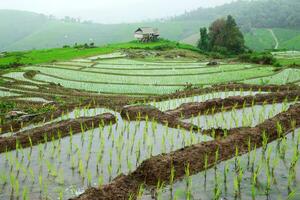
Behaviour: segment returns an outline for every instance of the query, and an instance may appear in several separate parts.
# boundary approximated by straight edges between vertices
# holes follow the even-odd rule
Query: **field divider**
[[[173,169],[175,171],[174,176],[174,180],[177,180],[185,176],[185,170],[188,165],[189,169],[191,175],[196,174],[206,169],[210,168],[223,161],[233,158],[236,154],[237,148],[240,155],[244,154],[253,149],[261,147],[263,144],[263,133],[267,133],[268,143],[269,143],[286,135],[300,126],[300,104],[295,104],[289,108],[286,112],[283,112],[270,119],[266,120],[253,128],[235,128],[229,130],[229,136],[225,138],[193,145],[173,152],[152,157],[146,160],[133,172],[126,175],[121,175],[115,179],[110,184],[102,186],[98,188],[91,188],[87,190],[82,194],[72,200],[84,200],[89,199],[106,200],[127,199],[131,196],[136,200],[140,185],[155,187],[158,182],[168,184]],[[278,123],[281,127],[280,135],[278,132]],[[205,158],[207,158],[207,167],[205,167]],[[250,142],[250,150],[249,148],[249,140]]]
[[[87,131],[87,130],[94,129],[95,127],[107,125],[112,123],[116,123],[116,118],[113,114],[109,113],[105,113],[103,114],[91,117],[83,117],[75,119],[71,119],[58,122],[56,122],[39,127],[19,132],[12,136],[6,137],[0,137],[0,153],[14,150],[20,148],[31,147],[38,144],[48,142],[52,140],[60,139],[64,137],[68,137],[72,133],[74,134]]]
[[[300,93],[299,89],[294,91],[286,91],[276,92],[264,94],[257,94],[254,96],[250,96],[252,95],[242,97],[240,96],[229,97],[224,99],[218,98],[209,100],[205,102],[197,102],[185,103],[175,109],[166,111],[166,113],[175,117],[184,117],[184,120],[193,116],[197,116],[199,113],[202,114],[206,112],[209,113],[215,113],[225,111],[234,108],[250,107],[254,105],[268,104],[279,103],[286,101],[294,101],[300,97]]]
[[[150,83],[129,83],[123,82],[125,83],[119,82],[110,82],[92,81],[78,80],[70,79],[54,75],[48,74],[41,72],[36,73],[39,74],[50,77],[62,80],[76,82],[90,83],[108,85],[123,85],[142,86],[154,86],[158,87],[163,86],[171,86],[169,87],[175,86],[182,87],[187,86],[187,83],[181,84],[168,84]],[[192,84],[192,86],[200,87],[202,86],[211,85],[208,83],[206,84]],[[258,78],[259,77],[254,77],[256,78],[253,78],[237,80],[237,82],[242,81],[254,79]],[[44,83],[48,83],[50,82],[39,80],[37,80],[33,78],[31,80],[40,82]],[[272,76],[277,74],[275,72],[274,74],[262,76],[260,78]],[[227,82],[225,81],[223,83],[221,82],[218,84],[223,84]],[[145,94],[147,93],[142,93]]]
[[[148,67],[144,66],[143,68],[130,68],[112,67],[99,67],[101,66],[97,64],[92,67],[85,67],[88,68],[104,69],[109,70],[170,70],[177,69],[175,70],[192,69],[208,69],[219,68],[220,66],[220,65],[212,66],[207,66],[183,67],[179,67],[173,66],[173,68],[170,64],[170,67],[158,67],[154,68],[152,67]],[[222,66],[226,66],[224,65],[222,65]]]
[[[65,70],[74,71],[78,72],[79,71],[87,73],[97,74],[101,74],[119,76],[137,76],[152,77],[171,76],[190,76],[207,75],[214,74],[231,72],[235,72],[249,70],[257,69],[263,67],[261,66],[257,66],[251,67],[244,69],[237,69],[221,71],[211,72],[194,73],[178,74],[157,74],[153,75],[147,74],[128,74],[109,72],[104,72],[86,71],[76,69],[72,69],[68,68],[51,66],[44,66],[46,65],[42,66],[41,67],[53,69],[60,69]]]
[[[121,113],[122,118],[129,120],[143,120],[148,119],[157,121],[163,124],[165,124],[171,128],[181,128],[185,129],[189,131],[199,132],[203,132],[205,134],[211,135],[211,132],[207,130],[205,132],[193,124],[181,121],[183,119],[187,119],[191,117],[206,113],[207,114],[214,114],[235,108],[235,109],[249,107],[256,105],[279,103],[286,101],[293,101],[297,102],[297,100],[300,96],[300,91],[298,90],[296,91],[279,92],[264,94],[258,94],[254,96],[243,96],[230,97],[223,99],[219,98],[213,99],[203,102],[197,102],[185,103],[175,109],[162,112],[157,108],[153,106],[145,105],[140,105],[128,106],[124,107]],[[222,135],[221,131],[216,130],[216,136]]]

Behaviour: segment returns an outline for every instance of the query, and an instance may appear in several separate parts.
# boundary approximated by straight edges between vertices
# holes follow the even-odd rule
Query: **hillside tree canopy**
[[[228,19],[220,18],[213,22],[209,28],[209,33],[206,28],[201,28],[200,31],[200,39],[197,47],[205,51],[214,51],[226,54],[236,54],[243,53],[245,49],[245,43],[243,35],[236,23],[235,19],[230,15],[226,18]]]

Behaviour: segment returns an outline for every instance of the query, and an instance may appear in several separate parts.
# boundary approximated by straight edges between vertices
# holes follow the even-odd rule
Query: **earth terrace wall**
[[[292,106],[285,112],[281,113],[270,119],[269,119],[253,128],[238,128],[229,130],[230,134],[227,138],[198,144],[166,154],[155,156],[145,161],[133,172],[127,175],[122,175],[118,177],[111,183],[98,188],[91,188],[87,190],[81,195],[72,200],[122,200],[128,199],[131,194],[135,199],[140,186],[140,185],[145,184],[148,186],[155,186],[159,181],[162,182],[168,183],[170,178],[172,168],[175,169],[175,179],[179,179],[185,176],[185,168],[189,165],[190,174],[195,174],[205,170],[205,158],[207,155],[208,161],[208,166],[211,167],[216,164],[215,157],[216,153],[218,153],[218,158],[217,163],[234,157],[236,152],[237,147],[240,155],[248,152],[248,143],[250,139],[250,149],[262,147],[263,138],[262,132],[267,133],[268,143],[280,138],[276,128],[279,122],[282,127],[282,136],[284,136],[300,126],[300,103]],[[295,122],[293,126],[292,121]]]
[[[15,135],[8,137],[0,137],[0,153],[14,150],[19,147],[25,148],[52,140],[52,138],[59,139],[65,137],[70,136],[70,131],[71,129],[73,134],[85,131],[96,128],[100,125],[104,126],[112,123],[116,123],[116,119],[115,116],[109,113],[105,113],[100,115],[92,117],[84,117],[76,119],[65,120],[57,123],[54,123],[40,127],[16,133]]]

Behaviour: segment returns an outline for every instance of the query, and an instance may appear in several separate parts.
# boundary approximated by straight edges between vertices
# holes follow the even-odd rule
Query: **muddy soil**
[[[137,170],[126,176],[124,175],[117,178],[111,183],[98,189],[94,188],[88,189],[85,193],[74,199],[79,200],[100,200],[109,199],[113,200],[122,199],[128,199],[130,194],[137,194],[139,185],[144,184],[148,186],[155,186],[158,181],[168,183],[171,173],[171,168],[174,167],[175,171],[175,179],[179,179],[185,176],[185,169],[187,165],[189,165],[190,173],[195,174],[205,169],[205,158],[207,155],[209,168],[220,162],[235,157],[236,148],[237,146],[240,155],[248,152],[248,141],[251,140],[251,149],[261,147],[263,139],[262,134],[264,131],[267,135],[269,143],[289,133],[300,126],[300,103],[292,106],[285,112],[281,113],[270,119],[269,119],[253,128],[238,128],[229,130],[229,136],[224,139],[206,142],[195,145],[166,154],[155,156],[143,162],[137,169]],[[278,135],[277,128],[278,121],[282,127],[282,132]],[[216,163],[215,158],[217,152],[219,156]],[[290,122],[295,121],[294,125]]]
[[[300,90],[300,87],[296,85],[284,85],[280,86],[276,85],[269,85],[263,86],[259,85],[243,84],[232,83],[230,84],[212,85],[211,87],[196,89],[198,88],[190,89],[192,90],[179,91],[175,93],[166,95],[162,95],[158,97],[155,97],[156,101],[160,101],[177,98],[192,96],[202,94],[210,93],[214,92],[231,91],[238,91],[242,89],[244,91],[257,91],[272,92],[289,91]]]
[[[70,130],[72,130],[72,134],[74,134],[85,131],[95,128],[99,127],[99,124],[103,126],[112,123],[116,123],[116,117],[109,113],[105,113],[100,115],[92,117],[84,117],[76,119],[67,120],[56,123],[54,123],[32,129],[19,132],[12,136],[8,137],[0,137],[0,153],[15,150],[19,144],[23,148],[28,147],[42,143],[50,141],[53,139],[59,139],[65,137],[70,136]]]
[[[258,94],[254,96],[246,96],[242,97],[238,96],[233,97],[229,97],[225,99],[214,99],[199,103],[199,102],[186,103],[177,108],[173,110],[166,111],[166,113],[175,117],[183,117],[186,119],[199,114],[203,114],[206,112],[211,113],[215,113],[232,109],[233,107],[238,108],[247,107],[255,105],[267,104],[280,103],[286,101],[294,101],[298,97],[300,97],[300,91],[287,91],[285,92],[280,92],[264,94]]]
[[[258,94],[254,96],[248,96],[240,97],[242,96],[229,97],[224,99],[218,98],[206,101],[207,102],[196,102],[186,103],[175,109],[164,112],[160,111],[158,108],[151,106],[145,106],[141,105],[135,106],[128,106],[124,107],[121,113],[122,118],[129,120],[143,120],[147,118],[151,120],[155,120],[163,124],[167,124],[170,128],[183,128],[187,130],[192,130],[198,132],[201,130],[198,127],[192,124],[180,121],[182,117],[186,119],[203,113],[211,114],[236,108],[249,107],[255,105],[267,104],[280,103],[286,101],[293,101],[300,96],[300,91],[287,91],[285,92],[277,92],[265,94]],[[221,136],[223,131],[217,129],[205,131],[209,136],[213,130],[216,136]]]
[[[101,95],[103,96],[93,97],[86,96],[88,99],[83,102],[79,105],[78,103],[70,103],[66,106],[61,106],[57,105],[56,111],[47,113],[41,114],[30,121],[20,121],[16,120],[0,125],[0,129],[2,133],[9,132],[13,129],[13,131],[19,131],[23,127],[29,124],[42,122],[46,119],[56,118],[60,116],[64,112],[72,110],[76,107],[90,105],[90,108],[102,106],[118,111],[122,109],[122,107],[131,103],[135,103],[144,101],[144,99],[135,97],[119,96],[111,96],[109,95],[105,96]],[[214,92],[239,90],[242,89],[245,91],[265,91],[269,92],[288,91],[292,91],[299,90],[300,86],[290,85],[278,86],[274,85],[262,86],[257,85],[241,84],[228,84],[226,85],[215,85],[209,88],[186,90],[188,91],[180,91],[172,94],[157,96],[159,97],[151,97],[146,99],[147,101],[151,101],[155,100],[156,102],[166,100],[172,98],[178,98],[209,93]],[[60,87],[51,86],[47,86],[56,94],[60,88]],[[78,92],[74,92],[73,90],[67,92],[72,94],[78,96]],[[190,125],[184,125],[183,123],[182,127],[187,126],[190,130]],[[46,98],[47,97],[41,94],[41,98]],[[24,82],[17,82],[14,84],[20,84]],[[22,102],[26,108],[27,103]],[[41,87],[47,87],[45,86],[38,86]],[[176,128],[178,126],[172,126]],[[66,94],[66,91],[63,92]]]
[[[12,129],[15,133],[15,131],[19,131],[22,128],[28,125],[36,123],[46,122],[59,117],[64,113],[65,114],[75,109],[75,108],[82,107],[82,108],[87,107],[90,109],[94,108],[103,107],[118,111],[119,110],[125,105],[127,105],[129,101],[135,101],[138,99],[135,99],[127,97],[121,98],[116,96],[112,97],[106,96],[102,96],[104,97],[100,97],[86,100],[80,103],[70,103],[66,105],[59,106],[57,103],[53,105],[56,108],[55,111],[45,112],[47,113],[38,114],[36,117],[29,121],[23,120],[13,120],[6,123],[2,125],[0,125],[0,136],[1,138],[1,133],[11,132]],[[32,104],[31,103],[23,102],[22,101],[22,107],[28,107]]]

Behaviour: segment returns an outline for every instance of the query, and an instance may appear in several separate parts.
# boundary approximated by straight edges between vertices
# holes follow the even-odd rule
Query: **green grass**
[[[286,29],[278,28],[274,28],[273,30],[279,41],[279,49],[300,50],[300,30]]]
[[[266,49],[273,49],[275,46],[275,42],[269,30],[267,29],[252,29],[251,32],[245,34],[245,40],[246,46],[247,46],[252,49],[258,51],[263,51]]]
[[[247,46],[254,50],[259,51],[263,51],[267,49],[273,49],[275,46],[275,42],[269,30],[267,29],[259,28],[261,29],[252,29],[251,32],[245,34],[245,41]],[[295,29],[273,28],[272,29],[278,40],[279,44],[279,49],[298,50],[300,50],[300,30]]]
[[[133,48],[151,50],[160,49],[160,50],[176,48],[181,49],[186,49],[194,51],[200,51],[194,47],[190,45],[184,44],[179,44],[179,43],[166,40],[158,40],[160,41],[149,43],[141,43],[134,41],[126,43],[114,44],[104,46],[95,48],[82,49],[70,48],[61,48],[45,50],[36,50],[20,52],[13,52],[9,53],[4,57],[0,58],[0,67],[4,68],[8,65],[15,62],[25,65],[45,63],[56,61],[64,61],[76,58],[84,57],[102,54],[106,54],[111,53],[117,50],[124,49],[129,49]]]

